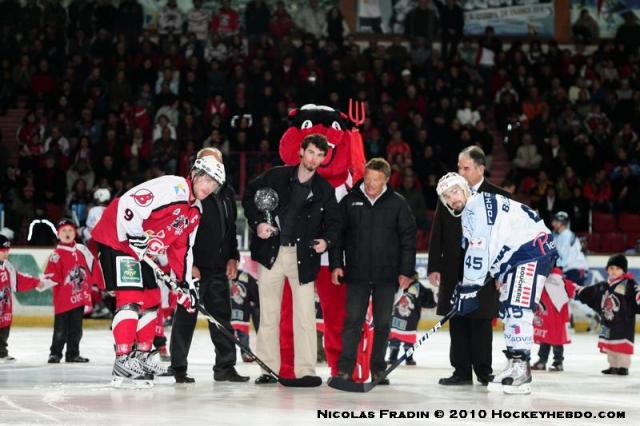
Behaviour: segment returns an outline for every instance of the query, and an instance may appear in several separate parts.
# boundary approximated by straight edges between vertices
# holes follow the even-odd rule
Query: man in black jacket
[[[203,212],[197,232],[193,250],[194,259],[193,276],[200,279],[200,301],[204,306],[229,332],[234,333],[231,323],[231,308],[229,280],[236,278],[239,258],[235,225],[237,214],[234,190],[226,183],[219,190],[202,201]],[[193,383],[194,379],[187,375],[187,359],[197,319],[197,311],[189,313],[181,306],[177,306],[170,340],[171,366],[177,383]],[[214,381],[243,382],[249,380],[249,376],[240,376],[235,369],[236,359],[236,346],[229,338],[224,336],[215,324],[208,323],[211,340],[215,347]],[[197,157],[214,156],[217,160],[222,161],[222,156],[219,150],[212,148],[205,148],[198,152]]]
[[[472,385],[472,368],[482,385],[487,385],[492,377],[492,338],[493,334],[491,322],[497,313],[498,303],[498,294],[493,280],[479,291],[480,308],[471,314],[463,317],[455,316],[448,322],[451,341],[450,352],[450,362],[454,369],[453,376],[439,380],[440,385]],[[451,310],[450,300],[456,286],[461,279],[462,269],[462,229],[460,217],[453,217],[439,199],[431,233],[428,268],[428,278],[432,284],[439,287],[437,315],[445,315]],[[489,183],[484,177],[486,158],[482,149],[476,146],[470,146],[460,153],[458,159],[458,173],[467,180],[472,192],[486,192],[499,194],[509,197],[508,193],[501,188]]]
[[[366,163],[364,177],[341,201],[339,205],[342,218],[342,230],[338,243],[330,251],[330,265],[333,283],[337,285],[344,279],[347,283],[347,311],[342,336],[343,348],[338,362],[339,376],[350,380],[356,360],[356,353],[371,294],[373,299],[373,320],[375,327],[371,359],[372,381],[386,369],[385,356],[390,328],[395,294],[399,287],[406,289],[411,283],[415,268],[416,248],[416,223],[407,201],[387,185],[391,172],[390,166],[384,159],[375,158]],[[388,384],[388,378],[379,383]]]
[[[316,169],[323,163],[329,148],[326,138],[318,134],[309,134],[303,140],[300,151],[300,165],[294,166],[274,167],[256,178],[248,185],[243,202],[248,223],[252,230],[250,245],[252,259],[260,263],[258,283],[260,306],[260,326],[257,337],[257,355],[272,369],[277,372],[280,368],[279,325],[284,279],[288,279],[292,293],[294,317],[294,369],[296,377],[315,376],[317,345],[315,326],[315,299],[314,282],[319,271],[321,254],[333,245],[338,236],[340,220],[334,189],[326,180],[316,173]],[[258,189],[273,189],[278,195],[278,205],[272,213],[278,227],[266,222],[264,213],[257,208],[254,197]],[[275,379],[266,373],[256,379],[256,384],[275,383]]]

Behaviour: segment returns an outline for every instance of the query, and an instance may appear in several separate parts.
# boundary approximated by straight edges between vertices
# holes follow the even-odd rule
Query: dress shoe
[[[390,383],[389,379],[386,377],[384,378],[378,382],[378,385],[389,385]],[[372,376],[372,382],[375,382],[382,373],[373,373]]]
[[[178,383],[182,384],[183,383],[188,384],[195,383],[195,379],[189,376],[185,373],[186,374],[175,375],[175,382]]]
[[[617,369],[617,375],[625,375],[623,376],[629,375],[629,373],[628,368],[621,367]]]
[[[476,379],[477,377],[477,382],[482,386],[488,386],[488,382],[489,383],[493,380],[494,376],[493,375],[490,375],[486,376],[481,376],[483,377],[477,376]]]
[[[546,363],[539,360],[538,360],[531,366],[531,370],[541,371],[545,371],[546,369]]]
[[[277,383],[277,379],[271,375],[265,374],[260,375],[255,381],[255,384],[261,385],[264,384],[273,384]]]
[[[246,382],[251,378],[248,376],[242,376],[238,374],[234,367],[228,369],[223,371],[214,372],[214,380],[217,381],[242,382]]]
[[[417,364],[413,357],[411,356],[412,357],[407,357],[405,364],[408,366],[416,366]]]
[[[614,375],[618,374],[618,368],[611,367],[607,369],[600,371],[604,374],[609,375]]]
[[[79,355],[76,356],[71,358],[67,358],[66,357],[65,362],[70,363],[85,363],[89,362],[89,359],[81,356]]]
[[[561,363],[553,363],[551,367],[549,369],[550,372],[559,372],[563,371],[563,364]]]
[[[48,359],[48,363],[56,364],[60,363],[61,359],[61,357],[51,354]]]
[[[472,385],[472,379],[470,378],[466,379],[459,376],[455,374],[447,378],[444,378],[440,379],[438,383],[441,385]]]

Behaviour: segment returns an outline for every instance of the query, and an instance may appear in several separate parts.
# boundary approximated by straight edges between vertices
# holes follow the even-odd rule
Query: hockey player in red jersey
[[[7,342],[10,332],[10,328],[12,321],[12,293],[16,291],[28,291],[35,288],[42,289],[55,284],[47,278],[37,278],[17,271],[13,265],[8,260],[11,243],[4,235],[0,235],[0,362],[12,361],[16,360],[8,354]]]
[[[183,291],[177,301],[189,310],[197,303],[197,290],[191,273],[192,261],[191,248],[201,213],[200,201],[218,189],[225,181],[225,167],[213,157],[202,157],[195,162],[188,177],[164,176],[141,183],[110,203],[91,235],[97,243],[107,288],[116,292],[116,311],[112,326],[116,349],[112,383],[113,387],[152,387],[152,374],[165,375],[167,370],[159,365],[157,352],[151,352],[155,328],[156,312],[160,303],[160,292],[153,270],[141,260],[147,255],[151,256],[166,255],[169,264],[164,268],[182,282]]]
[[[48,363],[59,363],[62,357],[62,350],[66,343],[65,361],[69,363],[82,363],[90,361],[79,354],[79,345],[82,334],[82,323],[85,306],[91,299],[90,291],[93,285],[104,288],[103,274],[99,263],[87,247],[76,242],[77,229],[74,223],[68,219],[63,219],[57,224],[58,245],[49,257],[45,272],[56,284],[53,289],[53,301],[55,314],[54,325],[54,330]]]

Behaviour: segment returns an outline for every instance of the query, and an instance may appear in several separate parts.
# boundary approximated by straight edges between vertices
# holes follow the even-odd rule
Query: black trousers
[[[50,354],[62,358],[62,351],[66,343],[66,359],[72,359],[79,355],[79,344],[83,334],[82,325],[84,310],[84,305],[54,316],[54,331],[50,350]]]
[[[472,369],[478,377],[485,378],[492,374],[492,339],[493,335],[491,321],[490,319],[478,319],[454,316],[449,322],[449,328],[451,340],[450,351],[450,362],[454,369],[454,374],[465,379],[472,379]]]
[[[540,361],[546,364],[550,353],[551,347],[553,347],[554,364],[562,364],[564,359],[563,355],[564,351],[563,345],[558,345],[540,344],[540,346],[538,354]]]
[[[210,314],[214,316],[230,333],[234,333],[231,323],[231,305],[229,283],[224,273],[214,273],[201,268],[200,293],[200,302]],[[189,313],[179,304],[173,320],[170,344],[171,362],[172,369],[177,373],[186,373],[188,365],[188,356],[197,320],[197,312]],[[213,372],[223,372],[236,365],[236,351],[235,344],[221,333],[215,324],[208,323],[211,340],[215,347],[215,364],[213,368]]]
[[[397,284],[381,283],[376,284],[360,283],[349,283],[347,287],[347,311],[342,334],[342,341],[343,347],[338,362],[339,371],[351,374],[356,363],[358,346],[361,336],[361,330],[365,320],[370,295],[372,295],[374,331],[374,337],[371,356],[370,369],[373,374],[381,372],[386,369],[385,357],[390,329],[394,298],[397,288]]]
[[[7,357],[8,355],[8,340],[10,332],[10,326],[6,326],[8,327],[4,327],[0,328],[0,358]]]

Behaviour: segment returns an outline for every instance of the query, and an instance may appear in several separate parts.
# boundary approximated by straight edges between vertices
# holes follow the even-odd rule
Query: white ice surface
[[[340,392],[325,386],[310,389],[286,388],[279,385],[257,386],[252,381],[261,373],[256,365],[239,363],[238,371],[253,378],[248,384],[214,383],[212,377],[213,349],[206,330],[197,329],[191,350],[189,372],[198,381],[193,385],[161,384],[150,390],[115,390],[108,386],[114,355],[109,330],[85,330],[80,353],[92,360],[85,365],[46,364],[52,330],[37,328],[12,328],[8,351],[18,359],[13,363],[0,363],[0,424],[64,424],[111,425],[124,424],[221,425],[232,424],[291,425],[324,424],[472,424],[619,425],[640,425],[640,356],[634,355],[630,376],[605,376],[599,372],[606,367],[606,357],[597,352],[595,334],[577,334],[565,350],[565,372],[534,372],[533,395],[510,396],[488,392],[482,386],[446,387],[437,384],[438,379],[451,374],[448,358],[449,337],[446,329],[437,333],[416,352],[417,367],[402,366],[390,375],[391,386],[379,386],[364,395]],[[539,410],[589,410],[595,414],[601,410],[625,411],[625,419],[579,419],[521,420],[492,418],[492,410],[524,411]],[[380,409],[429,411],[429,420],[380,419]],[[318,410],[374,412],[375,419],[318,419]],[[494,370],[500,369],[505,361],[501,353],[503,342],[501,332],[494,333]],[[467,410],[467,420],[450,419],[449,409]],[[487,419],[472,419],[471,410],[487,410]],[[317,372],[326,380],[329,372],[326,365],[320,365]],[[445,410],[445,419],[434,419],[434,410]]]

